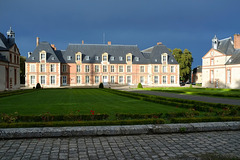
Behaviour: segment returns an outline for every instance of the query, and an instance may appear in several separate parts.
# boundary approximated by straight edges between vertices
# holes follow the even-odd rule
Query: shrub
[[[205,122],[218,122],[233,121],[239,121],[240,119],[240,117],[203,117],[201,118],[175,118],[171,119],[171,123],[190,123]]]
[[[41,87],[40,83],[37,83],[36,88],[37,89],[41,89]]]
[[[104,88],[104,86],[102,82],[99,84],[99,88],[102,88],[100,89]]]
[[[0,115],[0,122],[11,123],[13,123],[17,121],[18,119],[18,112],[16,112],[12,114],[3,114],[5,113],[1,114]]]
[[[163,115],[162,113],[150,114],[121,114],[117,113],[116,116],[117,119],[119,120],[134,119],[154,119],[159,118]]]
[[[143,88],[141,83],[138,83],[137,89],[138,88]]]

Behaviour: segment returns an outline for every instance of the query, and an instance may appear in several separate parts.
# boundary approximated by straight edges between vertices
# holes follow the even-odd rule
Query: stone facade
[[[194,68],[192,72],[192,83],[201,84],[202,82],[202,66],[197,66],[199,67]]]
[[[109,42],[107,45],[95,44],[70,44],[66,50],[56,50],[56,47],[46,42],[40,42],[37,46],[33,53],[29,53],[29,56],[26,61],[26,86],[33,87],[38,83],[45,87],[74,86],[98,86],[102,82],[106,85],[111,85],[115,84],[122,85],[136,85],[141,82],[143,85],[158,86],[179,86],[179,65],[167,48],[167,47],[161,44],[151,47],[143,51],[140,51],[137,46],[129,45],[113,45]]]
[[[212,43],[212,48],[203,56],[202,61],[202,77],[203,81],[202,85],[203,87],[216,88],[234,88],[232,89],[240,88],[240,49],[238,48],[240,41],[240,35],[234,35],[234,42],[231,37],[225,39],[219,40],[218,40],[216,36],[213,38]]]
[[[18,48],[16,44],[15,43],[15,34],[11,28],[10,29],[7,33],[7,37],[5,37],[1,32],[0,35],[0,74],[1,72],[0,81],[0,91],[7,90],[19,89],[20,87],[20,53]]]

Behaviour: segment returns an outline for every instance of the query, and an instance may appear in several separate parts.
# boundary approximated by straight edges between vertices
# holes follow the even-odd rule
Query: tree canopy
[[[191,68],[193,60],[191,52],[187,49],[185,49],[182,53],[182,50],[177,48],[175,48],[172,52],[172,53],[174,56],[174,57],[179,64],[180,66],[180,74],[181,80],[185,81],[185,82],[190,78],[191,72]]]
[[[20,56],[20,83],[23,84],[25,83],[25,65],[26,57],[22,56]]]

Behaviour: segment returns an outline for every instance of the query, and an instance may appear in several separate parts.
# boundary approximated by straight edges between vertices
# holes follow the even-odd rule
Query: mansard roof
[[[228,38],[224,38],[226,39],[219,40],[219,42],[217,50],[224,54],[229,55],[233,55],[235,51],[232,38],[230,37]]]
[[[45,51],[46,53],[46,62],[58,63],[60,62],[55,52],[51,46],[48,42],[41,42],[36,48],[30,56],[30,57],[26,59],[26,62],[37,62],[41,61],[39,59],[39,54],[41,51]]]
[[[29,62],[39,62],[39,53],[43,50],[47,52],[47,62],[73,63],[76,62],[75,58],[75,54],[79,52],[82,54],[82,63],[102,63],[102,53],[108,53],[108,59],[111,64],[126,64],[126,55],[131,52],[132,56],[132,64],[162,64],[161,57],[163,53],[168,53],[168,64],[178,64],[166,46],[161,44],[156,46],[150,47],[152,49],[142,50],[145,52],[141,52],[137,46],[138,45],[116,45],[94,44],[69,44],[66,50],[54,50],[49,43],[45,42],[41,42],[36,48],[31,55],[26,61]],[[54,62],[50,57],[57,57]],[[119,60],[121,56],[122,60]]]

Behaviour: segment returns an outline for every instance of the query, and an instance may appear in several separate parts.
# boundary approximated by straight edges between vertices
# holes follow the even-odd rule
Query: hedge
[[[149,114],[130,114],[118,113],[114,116],[116,116],[116,119],[120,120],[131,119],[149,119],[158,118],[162,117],[163,113]]]
[[[61,121],[43,122],[28,122],[10,123],[0,123],[0,128],[20,128],[37,127],[53,127],[72,126],[97,126],[116,125],[134,125],[153,124],[163,124],[166,122],[162,119],[144,119],[140,120],[125,120],[107,121]]]
[[[190,123],[205,122],[218,122],[233,121],[240,121],[240,117],[204,117],[200,118],[172,118],[170,122],[173,123]]]
[[[12,96],[13,95],[17,95],[21,94],[28,93],[36,91],[37,90],[29,89],[27,90],[20,90],[10,91],[6,91],[0,92],[0,98],[3,97]]]

